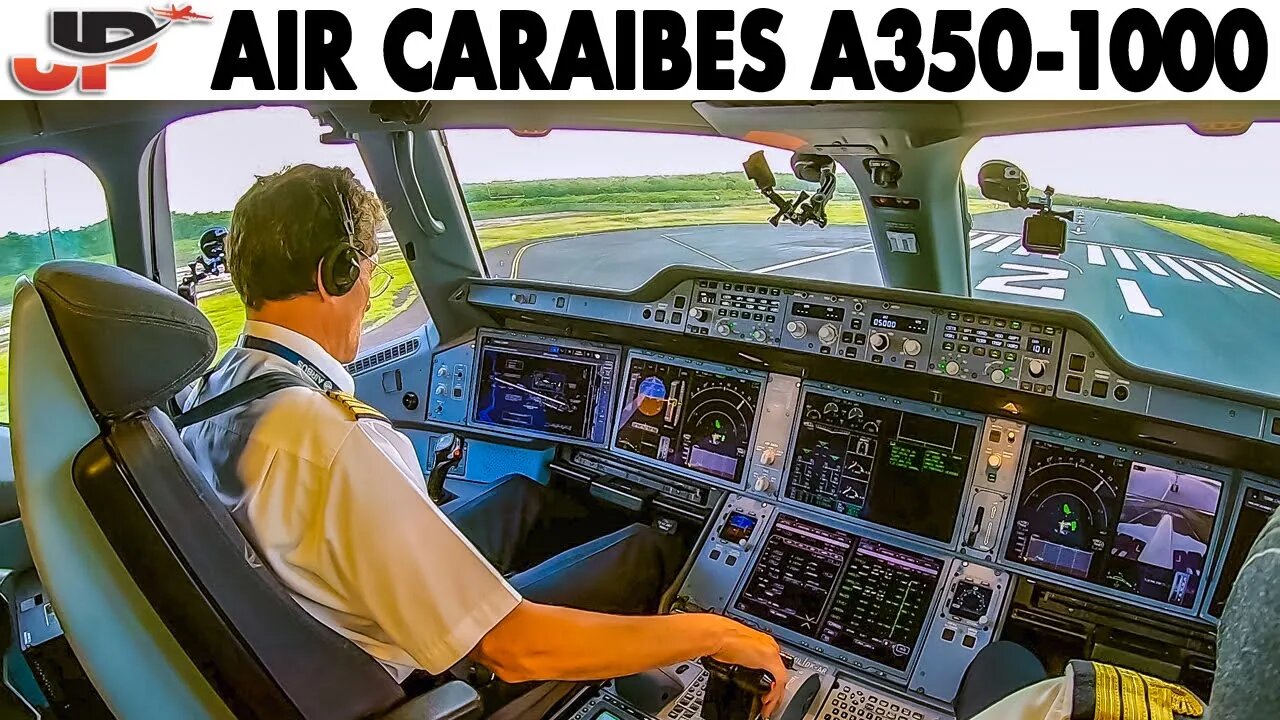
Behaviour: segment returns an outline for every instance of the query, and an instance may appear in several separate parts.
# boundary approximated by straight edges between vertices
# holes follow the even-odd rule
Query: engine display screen
[[[474,406],[471,416],[472,423],[520,430],[532,435],[602,444],[606,443],[619,350],[498,335],[481,335]]]
[[[1204,581],[1205,562],[1214,529],[1222,485],[1220,481],[1141,462],[1034,439],[1029,446],[1027,466],[1006,558],[1014,561],[1126,593],[1187,609],[1193,607]]]
[[[1208,614],[1214,617],[1221,617],[1228,596],[1253,544],[1269,519],[1280,505],[1280,492],[1246,486],[1241,502],[1232,536],[1218,578],[1218,583],[1208,607]]]
[[[628,368],[614,447],[664,463],[727,481],[740,481],[746,465],[749,444],[763,383],[760,379],[722,374],[642,357],[632,357]]]
[[[928,617],[944,564],[942,560],[864,538],[782,513],[775,523],[734,606],[737,610],[899,671],[906,671]]]
[[[735,511],[730,513],[719,533],[720,539],[730,543],[737,543],[742,540],[749,539],[757,523],[757,517]]]
[[[952,538],[972,455],[977,426],[882,407],[846,398],[809,391],[805,395],[792,457],[787,474],[786,496],[800,502],[948,543]]]

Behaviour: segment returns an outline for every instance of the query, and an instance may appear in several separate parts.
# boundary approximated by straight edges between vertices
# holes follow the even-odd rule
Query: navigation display
[[[601,444],[606,443],[618,354],[617,349],[521,337],[481,334],[478,354],[477,386],[471,419],[473,423],[521,430],[527,434]]]
[[[1006,557],[1012,561],[1175,606],[1191,609],[1199,595],[1222,486],[1220,481],[1141,462],[1033,439],[1028,450],[1027,467]]]
[[[899,671],[906,671],[923,630],[938,586],[944,560],[887,545],[786,514],[779,515],[734,606],[740,611]]]
[[[1214,593],[1208,607],[1208,614],[1214,617],[1221,617],[1228,596],[1253,544],[1269,519],[1280,505],[1280,491],[1270,490],[1245,486],[1230,543],[1225,555]]]
[[[614,447],[668,464],[732,482],[740,481],[746,464],[748,447],[763,384],[759,379],[721,374],[637,356],[630,359]]]
[[[977,426],[877,406],[845,398],[809,391],[805,395],[785,492],[790,499],[845,515],[863,519],[944,542],[951,541],[977,433]]]

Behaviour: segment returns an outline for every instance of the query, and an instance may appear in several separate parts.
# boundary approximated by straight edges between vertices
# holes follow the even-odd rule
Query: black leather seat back
[[[302,610],[271,572],[256,560],[255,553],[192,461],[167,415],[155,408],[139,416],[118,422],[79,454],[73,470],[76,487],[128,570],[173,634],[238,717],[340,720],[365,717],[385,711],[404,698],[401,689],[375,660]]]
[[[35,283],[79,385],[103,432],[77,455],[72,470],[75,487],[131,577],[193,663],[237,716],[249,718],[304,718],[308,720],[348,720],[380,714],[403,700],[403,691],[373,658],[310,616],[251,551],[250,545],[197,467],[167,416],[156,407],[205,371],[217,345],[213,330],[198,310],[169,291],[122,269],[72,261],[48,263],[36,273]]]

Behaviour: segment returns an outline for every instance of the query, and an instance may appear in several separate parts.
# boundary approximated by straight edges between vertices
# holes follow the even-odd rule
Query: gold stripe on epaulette
[[[1184,717],[1197,718],[1204,714],[1204,706],[1196,696],[1184,687],[1126,669],[1102,663],[1092,662],[1094,677],[1094,720],[1174,720],[1175,713]]]
[[[348,393],[334,390],[325,393],[343,406],[354,419],[370,418],[390,422],[381,412]]]

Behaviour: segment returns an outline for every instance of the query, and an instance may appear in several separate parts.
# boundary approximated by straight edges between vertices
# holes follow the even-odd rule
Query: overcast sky
[[[1240,138],[1204,138],[1183,127],[1113,129],[983,139],[968,156],[962,169],[966,183],[975,184],[978,165],[995,157],[1018,163],[1036,186],[1053,185],[1058,192],[1157,202],[1230,214],[1255,213],[1280,218],[1280,201],[1275,194],[1273,165],[1280,153],[1280,126],[1259,125]],[[448,134],[455,165],[464,183],[494,180],[740,171],[742,162],[754,147],[729,139],[650,134],[555,131],[543,138],[520,138],[504,131],[453,131]],[[323,146],[318,141],[318,127],[305,111],[294,108],[265,108],[186,119],[170,127],[167,146],[171,208],[178,213],[229,209],[254,178],[300,161],[351,166],[367,185],[368,177],[353,146]],[[0,165],[0,232],[41,232],[47,227],[76,228],[104,219],[107,208],[99,183],[88,169],[69,158],[45,155],[25,157]],[[787,170],[787,152],[769,150],[770,164],[777,170]]]

